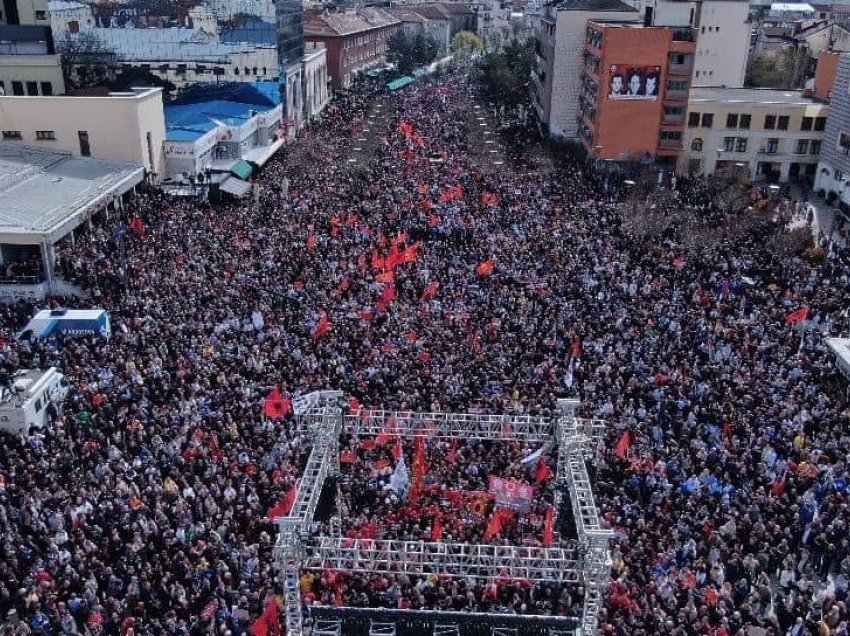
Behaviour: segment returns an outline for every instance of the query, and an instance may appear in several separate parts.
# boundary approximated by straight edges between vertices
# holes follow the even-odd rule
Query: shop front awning
[[[220,190],[236,197],[242,197],[249,193],[252,188],[251,184],[241,179],[233,177],[229,177],[219,185]]]
[[[251,177],[254,171],[253,166],[248,161],[240,160],[230,168],[230,172],[243,181]]]
[[[413,77],[407,76],[403,76],[387,84],[387,88],[391,91],[394,91],[406,86],[414,81]]]

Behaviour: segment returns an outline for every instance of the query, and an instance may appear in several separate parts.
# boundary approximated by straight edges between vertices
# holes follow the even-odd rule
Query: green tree
[[[491,99],[509,107],[514,107],[523,103],[527,100],[529,92],[529,84],[534,54],[534,41],[532,37],[524,40],[512,39],[501,52],[490,53],[482,59],[479,66],[481,83],[485,94]]]
[[[76,34],[67,33],[55,43],[57,50],[60,54],[60,61],[66,87],[70,89],[82,89],[102,85],[111,77],[117,63],[115,53],[88,31]]]
[[[484,44],[480,38],[474,33],[470,31],[461,31],[454,36],[451,45],[452,51],[457,55],[461,57],[467,57],[480,52],[484,50]]]
[[[747,70],[746,82],[748,86],[763,88],[794,89],[802,85],[805,72],[807,68],[809,57],[807,48],[802,46],[788,46],[778,53],[772,54],[763,54],[751,60]]]
[[[439,52],[439,45],[433,37],[421,31],[413,35],[400,31],[388,43],[387,60],[395,65],[400,74],[405,75],[417,68],[430,64],[437,56]]]

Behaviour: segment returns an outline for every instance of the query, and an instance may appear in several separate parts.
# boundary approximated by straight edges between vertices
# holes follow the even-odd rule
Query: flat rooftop
[[[690,88],[689,102],[708,102],[754,104],[821,105],[820,103],[802,95],[804,91],[798,90],[765,89],[753,88],[697,87]]]
[[[0,242],[34,244],[44,240],[57,240],[85,220],[88,209],[99,202],[124,193],[144,179],[144,168],[130,163],[74,157],[65,153],[47,151],[4,141],[0,147]]]

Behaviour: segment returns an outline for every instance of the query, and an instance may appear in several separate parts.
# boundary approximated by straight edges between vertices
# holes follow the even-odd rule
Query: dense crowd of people
[[[52,425],[23,439],[5,439],[0,459],[0,609],[8,615],[7,634],[243,634],[276,593],[269,510],[294,486],[305,464],[310,442],[284,419],[267,419],[263,402],[276,385],[286,394],[324,388],[340,389],[368,408],[551,415],[557,396],[579,396],[583,415],[606,418],[611,428],[595,468],[599,505],[616,535],[610,592],[600,619],[605,635],[847,635],[850,542],[847,538],[850,440],[845,385],[832,366],[823,336],[846,333],[847,253],[834,246],[819,260],[775,248],[784,224],[769,220],[740,233],[707,182],[681,180],[671,192],[647,195],[656,211],[696,215],[717,231],[711,243],[698,246],[675,225],[650,240],[635,240],[629,225],[628,185],[593,177],[568,157],[552,171],[527,170],[528,147],[508,142],[505,161],[514,169],[487,173],[476,167],[467,127],[476,92],[460,73],[425,79],[389,97],[394,113],[373,154],[350,169],[351,138],[368,128],[375,87],[350,92],[335,102],[283,159],[273,160],[257,178],[259,202],[205,203],[146,190],[131,201],[126,215],[79,234],[57,254],[61,274],[89,291],[92,299],[60,302],[107,308],[113,320],[113,338],[15,342],[13,336],[31,308],[22,304],[3,308],[2,372],[56,365],[74,386]],[[485,474],[526,479],[514,463],[532,449],[461,442],[458,448],[430,448],[419,518],[400,514],[403,498],[381,495],[401,456],[413,470],[414,447],[365,449],[351,441],[345,532],[376,524],[385,536],[433,536],[438,511],[442,535],[477,541],[485,521],[463,521],[444,489],[483,490]],[[428,576],[359,576],[329,572],[305,572],[300,585],[306,603],[576,615],[583,591],[511,580],[489,583]],[[533,509],[489,540],[542,542],[543,509]]]

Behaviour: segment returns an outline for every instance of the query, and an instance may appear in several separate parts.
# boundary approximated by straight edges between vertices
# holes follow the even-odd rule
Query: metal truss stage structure
[[[300,571],[332,569],[346,572],[432,574],[474,578],[484,581],[508,578],[539,582],[558,582],[585,586],[584,603],[580,620],[557,617],[518,617],[508,626],[493,619],[503,615],[442,612],[418,612],[434,617],[432,636],[460,634],[459,623],[469,623],[472,616],[492,626],[491,636],[517,635],[522,619],[546,619],[543,631],[551,636],[591,636],[597,630],[597,617],[611,565],[609,546],[612,531],[602,527],[585,462],[596,454],[604,431],[604,421],[576,418],[578,400],[559,400],[557,417],[521,416],[366,410],[351,415],[340,391],[318,391],[296,399],[294,405],[296,426],[311,436],[313,444],[289,515],[275,519],[278,531],[275,549],[276,564],[284,587],[286,628],[289,636],[305,635],[304,609],[301,604],[299,584]],[[578,540],[577,546],[566,547],[557,539],[551,548],[393,540],[353,539],[342,537],[339,518],[331,520],[331,536],[311,536],[310,529],[326,479],[339,476],[340,435],[375,436],[389,431],[394,435],[480,440],[533,442],[558,448],[554,510],[560,511],[565,493],[569,498]],[[311,632],[315,636],[340,636],[342,628],[341,614],[329,608],[314,620]],[[377,611],[370,619],[368,636],[396,636],[394,613]]]

